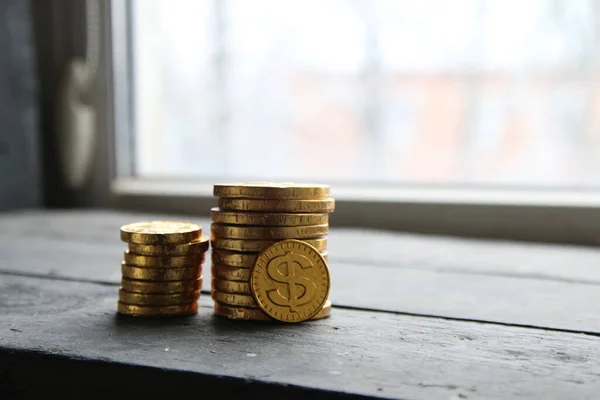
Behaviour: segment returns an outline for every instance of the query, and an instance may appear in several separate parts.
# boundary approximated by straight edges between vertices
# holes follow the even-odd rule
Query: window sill
[[[418,233],[539,242],[596,245],[600,244],[595,221],[600,220],[600,195],[593,191],[515,190],[452,188],[439,188],[366,186],[333,185],[332,194],[336,201],[336,211],[330,216],[333,226],[369,228]],[[215,200],[212,196],[212,182],[173,180],[120,178],[112,183],[113,206],[120,209],[208,216],[210,208],[215,206]]]

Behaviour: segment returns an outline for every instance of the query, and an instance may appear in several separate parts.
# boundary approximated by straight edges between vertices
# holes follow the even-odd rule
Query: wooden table
[[[131,396],[149,398],[187,396],[239,396],[243,398],[331,398],[372,397],[414,399],[477,399],[481,398],[600,399],[600,250],[593,248],[474,240],[351,229],[332,229],[329,239],[333,313],[329,319],[296,325],[228,321],[212,315],[210,296],[205,291],[200,300],[201,310],[195,317],[156,321],[118,317],[115,312],[124,244],[119,241],[120,225],[157,216],[105,211],[33,211],[0,215],[0,399],[44,397]],[[205,290],[210,286],[210,268],[204,266]],[[199,219],[207,230],[210,221]]]

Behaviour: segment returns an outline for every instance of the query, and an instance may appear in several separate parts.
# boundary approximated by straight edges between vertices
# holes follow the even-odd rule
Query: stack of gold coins
[[[328,213],[333,212],[335,204],[328,185],[259,183],[242,183],[238,184],[218,184],[214,186],[214,194],[218,199],[218,208],[212,208],[211,242],[212,246],[212,294],[215,314],[233,319],[260,320],[278,320],[290,322],[299,322],[288,316],[272,315],[257,299],[256,293],[252,289],[252,269],[271,246],[294,238],[307,246],[301,245],[327,271],[327,284],[318,281],[318,288],[329,293],[329,276],[326,262],[327,254]],[[269,285],[287,298],[279,298],[280,303],[290,302],[290,309],[294,309],[296,304],[320,298],[313,289],[314,284],[300,273],[284,263],[271,272],[275,275]],[[331,311],[331,304],[326,296],[318,303],[318,309],[311,308],[301,319],[315,319],[327,317]],[[269,253],[282,255],[276,251]],[[296,243],[289,248],[300,245]],[[305,297],[300,299],[293,296]]]
[[[122,281],[119,293],[118,312],[126,315],[140,317],[160,317],[192,315],[197,313],[198,307],[197,303],[202,285],[202,265],[209,243],[208,237],[201,236],[202,231],[199,225],[184,222],[154,221],[130,224],[121,227],[121,240],[128,243],[122,264]]]

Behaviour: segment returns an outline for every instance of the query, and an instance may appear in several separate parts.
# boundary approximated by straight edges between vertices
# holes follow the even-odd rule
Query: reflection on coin
[[[236,225],[269,226],[296,226],[317,225],[328,224],[328,213],[314,213],[310,214],[306,213],[270,213],[248,212],[222,211],[218,208],[212,208],[211,213],[213,223],[218,223]]]
[[[200,264],[204,261],[204,254],[193,254],[186,256],[173,256],[169,257],[147,256],[133,254],[126,250],[124,257],[125,264],[134,266],[154,268],[167,268],[191,266],[196,266]]]
[[[212,239],[220,238],[235,239],[265,240],[286,239],[305,239],[322,237],[328,234],[328,224],[307,226],[287,227],[250,227],[216,224],[212,223],[211,230]]]
[[[277,243],[277,240],[255,240],[233,239],[227,239],[215,238],[211,240],[211,244],[214,249],[219,249],[242,252],[257,253],[262,251],[273,244]],[[319,251],[325,251],[327,248],[327,237],[316,239],[307,239],[306,242],[314,247]]]
[[[250,268],[239,268],[220,265],[212,264],[211,271],[212,276],[220,279],[234,281],[248,282],[250,275]]]
[[[122,226],[121,229],[121,241],[150,245],[175,244],[180,244],[189,243],[197,239],[201,236],[201,228],[199,225],[185,222],[161,221],[154,221],[150,222],[140,222]]]
[[[167,294],[150,294],[132,293],[121,289],[119,292],[119,301],[124,304],[146,306],[164,306],[188,304],[197,301],[200,295],[200,291],[188,292],[189,293]]]
[[[330,185],[287,183],[261,182],[251,183],[215,184],[213,192],[216,197],[240,198],[255,199],[319,199],[328,198],[330,194]]]
[[[211,292],[211,296],[214,301],[224,304],[241,307],[256,308],[258,307],[255,301],[252,296],[248,295],[240,294],[234,294],[222,292],[212,289]]]
[[[118,302],[118,312],[125,315],[139,317],[170,317],[194,315],[197,313],[198,307],[197,302],[183,305],[163,306],[145,306],[131,305]]]
[[[225,265],[234,267],[245,268],[251,268],[255,262],[258,256],[258,253],[244,253],[229,251],[225,250],[213,249],[211,253],[213,263],[221,265]],[[323,257],[327,260],[327,252],[322,252]]]
[[[212,281],[212,288],[220,292],[238,294],[244,294],[249,295],[251,294],[250,289],[249,283],[246,282],[232,281],[215,278],[213,276]]]
[[[201,275],[201,267],[165,268],[149,268],[130,266],[123,263],[121,268],[123,277],[131,279],[154,281],[171,281],[194,280],[198,279]]]
[[[266,314],[275,319],[285,322],[300,322],[311,318],[322,309],[328,297],[330,288],[330,278],[329,271],[326,261],[316,249],[305,242],[297,240],[284,240],[273,245],[262,252],[251,269],[250,280],[251,292],[258,305]]]
[[[221,210],[228,211],[245,211],[268,212],[303,213],[324,213],[333,212],[335,207],[335,201],[331,198],[320,200],[269,200],[247,199],[225,198],[219,198],[218,205]]]
[[[139,255],[169,257],[172,256],[185,256],[191,254],[200,254],[206,252],[209,246],[209,238],[206,236],[201,236],[200,238],[188,244],[180,244],[146,245],[134,243],[128,243],[128,249],[130,253]]]
[[[214,305],[214,314],[216,315],[225,317],[231,319],[263,321],[275,321],[275,320],[266,315],[262,310],[254,308],[246,308],[229,306],[215,302]],[[311,320],[323,319],[329,317],[331,313],[331,302],[328,300],[320,311],[316,315],[311,318]]]
[[[172,294],[192,292],[202,289],[202,278],[196,280],[174,281],[146,281],[123,278],[121,282],[121,288],[129,292],[149,294]]]

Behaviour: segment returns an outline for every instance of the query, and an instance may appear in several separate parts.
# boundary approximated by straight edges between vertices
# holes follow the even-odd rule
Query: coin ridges
[[[146,281],[122,278],[121,284],[121,288],[129,292],[147,294],[172,294],[192,292],[202,289],[202,278],[194,280],[176,281]]]
[[[329,185],[313,184],[287,183],[261,182],[248,182],[246,183],[220,184],[214,184],[213,195],[219,197],[237,198],[260,199],[317,199],[328,198],[330,195],[330,189]]]
[[[168,257],[160,256],[148,256],[133,254],[128,250],[125,251],[124,258],[125,264],[134,266],[156,268],[171,268],[176,267],[197,266],[204,261],[204,254],[192,254],[185,256],[172,256]]]
[[[239,268],[220,265],[212,264],[211,268],[211,272],[212,276],[220,279],[233,281],[248,282],[250,277],[250,268]]]
[[[317,225],[328,224],[329,219],[327,213],[272,213],[250,212],[228,211],[223,211],[216,207],[211,210],[211,218],[213,223],[236,225],[267,226],[294,226]]]
[[[327,235],[329,227],[327,224],[307,226],[287,227],[266,227],[240,226],[217,224],[211,224],[211,234],[213,239],[217,238],[238,239],[263,240],[300,239],[308,239],[321,237]]]
[[[220,292],[230,293],[237,294],[244,294],[249,295],[251,294],[250,287],[249,283],[245,282],[235,281],[231,281],[217,278],[213,277],[211,287],[216,290]]]
[[[119,294],[119,301],[124,304],[146,306],[164,306],[189,304],[197,301],[200,295],[200,290],[186,293],[168,294],[147,294],[135,293],[120,289]]]
[[[220,303],[229,305],[234,306],[252,308],[258,308],[258,306],[254,299],[251,295],[237,294],[223,292],[213,289],[211,291],[211,296],[213,300]]]
[[[162,307],[160,306],[145,306],[131,305],[118,302],[117,310],[121,314],[138,317],[163,317],[186,316],[197,314],[198,308],[198,304],[195,302],[190,304],[167,306]]]
[[[243,211],[266,212],[306,213],[324,213],[333,212],[335,207],[335,201],[331,198],[319,200],[270,200],[248,199],[224,198],[218,198],[218,204],[219,208],[225,211]]]
[[[220,249],[247,253],[258,253],[279,241],[275,240],[256,240],[234,239],[229,239],[215,238],[211,240],[211,246],[216,249]],[[327,238],[323,236],[323,238],[303,240],[320,251],[325,251],[327,248]]]
[[[201,267],[165,268],[149,268],[130,266],[123,263],[121,267],[123,277],[136,280],[159,281],[172,281],[195,280],[201,276]]]
[[[164,221],[153,221],[149,222],[140,222],[122,226],[120,230],[121,241],[148,245],[175,244],[180,244],[189,243],[197,239],[201,236],[202,230],[200,226],[196,224],[184,222]]]
[[[259,309],[253,308],[234,307],[215,302],[214,305],[214,314],[231,319],[255,321],[276,321]],[[328,299],[327,301],[321,310],[316,315],[311,318],[312,321],[329,317],[332,309],[331,303]]]
[[[207,251],[209,247],[209,239],[206,235],[201,237],[189,243],[183,244],[172,244],[152,245],[148,245],[133,243],[128,243],[128,249],[130,253],[139,255],[156,256],[166,257],[173,256],[186,256],[192,254],[201,254]]]
[[[255,262],[258,257],[259,253],[245,253],[223,250],[217,249],[213,249],[211,253],[212,262],[216,264],[244,268],[251,268]],[[322,256],[327,260],[327,252],[321,252]]]

